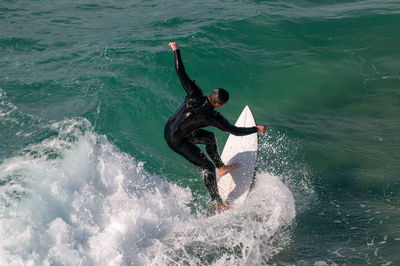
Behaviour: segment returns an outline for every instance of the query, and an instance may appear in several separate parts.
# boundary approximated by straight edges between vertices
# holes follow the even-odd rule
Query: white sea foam
[[[200,211],[194,214],[188,206],[193,197],[190,190],[167,182],[164,178],[151,175],[143,169],[143,164],[119,150],[104,137],[94,133],[89,122],[83,119],[70,119],[51,125],[58,135],[26,148],[19,156],[5,160],[0,166],[0,265],[129,265],[208,264],[220,265],[233,264],[259,264],[280,251],[291,240],[289,227],[295,216],[295,204],[292,194],[277,176],[264,173],[257,175],[257,184],[243,207],[214,216],[207,215]]]

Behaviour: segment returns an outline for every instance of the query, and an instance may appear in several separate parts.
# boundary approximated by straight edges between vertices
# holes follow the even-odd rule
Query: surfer
[[[224,204],[218,192],[215,170],[216,167],[220,177],[235,169],[240,166],[238,164],[230,165],[224,165],[220,157],[214,133],[201,128],[209,126],[213,126],[230,133],[238,136],[242,136],[255,133],[265,133],[267,128],[261,125],[247,128],[241,127],[237,127],[231,124],[218,112],[213,108],[219,108],[225,105],[229,99],[229,93],[225,90],[221,88],[214,89],[209,96],[204,96],[202,91],[193,80],[189,78],[185,70],[177,43],[172,42],[168,44],[174,52],[175,58],[175,69],[183,87],[187,94],[185,101],[176,112],[168,121],[165,127],[164,137],[169,147],[193,164],[201,169],[203,173],[205,185],[209,192],[213,201],[216,203],[216,210],[219,212],[223,210],[230,209],[229,205]],[[212,159],[213,163],[206,156],[196,144],[204,144],[207,152]]]

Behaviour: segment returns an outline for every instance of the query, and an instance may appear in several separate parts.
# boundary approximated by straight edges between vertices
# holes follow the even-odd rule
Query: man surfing
[[[181,155],[194,165],[201,169],[204,175],[204,181],[213,201],[216,203],[216,211],[218,212],[232,208],[223,203],[218,191],[215,171],[216,167],[220,177],[235,169],[240,166],[238,164],[230,165],[224,165],[220,157],[215,136],[212,132],[202,129],[203,127],[213,126],[237,136],[242,136],[255,133],[265,133],[268,127],[260,125],[253,127],[237,127],[231,124],[218,112],[214,109],[219,108],[226,104],[229,99],[229,93],[225,90],[221,88],[214,89],[209,96],[205,96],[200,88],[188,76],[185,70],[177,43],[173,42],[168,44],[174,52],[175,58],[175,69],[183,87],[187,94],[185,101],[176,112],[168,121],[165,127],[164,137],[169,147],[176,152]],[[207,152],[212,160],[213,164],[208,158],[195,144],[205,144]]]

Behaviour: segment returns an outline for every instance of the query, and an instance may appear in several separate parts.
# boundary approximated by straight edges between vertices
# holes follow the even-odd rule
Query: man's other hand
[[[259,125],[255,127],[257,127],[257,133],[265,133],[266,132],[268,127],[263,125]]]

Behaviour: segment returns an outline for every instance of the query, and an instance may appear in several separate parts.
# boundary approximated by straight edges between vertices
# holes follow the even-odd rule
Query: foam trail
[[[228,263],[239,264],[266,261],[290,242],[288,227],[295,217],[294,198],[287,188],[275,175],[259,174],[257,184],[243,207],[211,217],[201,213],[193,214],[187,204],[192,200],[191,191],[149,174],[143,168],[143,164],[119,150],[102,136],[95,134],[89,122],[84,119],[67,119],[50,126],[57,134],[37,144],[30,145],[17,156],[5,160],[0,166],[0,265],[122,265],[209,264],[222,265]]]
[[[182,220],[176,220],[168,234],[164,237],[163,241],[159,241],[145,250],[146,264],[164,265],[169,264],[196,264],[203,265],[207,264],[218,265],[256,265],[266,261],[285,247],[290,241],[288,226],[292,223],[295,216],[295,201],[290,191],[277,177],[266,173],[257,175],[257,184],[242,207],[211,217],[191,217],[188,221]]]

